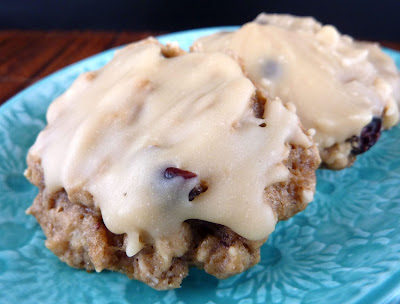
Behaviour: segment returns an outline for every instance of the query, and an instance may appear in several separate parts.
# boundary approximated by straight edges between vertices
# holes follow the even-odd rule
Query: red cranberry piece
[[[186,180],[197,177],[195,173],[177,168],[173,167],[168,167],[164,172],[164,177],[167,179],[171,179],[175,177],[182,177]],[[206,191],[207,191],[208,187],[207,183],[204,181],[200,181],[190,192],[188,196],[189,201],[193,201],[195,197]]]
[[[195,197],[196,197],[202,193],[205,193],[203,192],[207,191],[208,187],[207,183],[204,181],[202,181],[198,184],[190,191],[189,196],[189,201],[193,201]]]
[[[197,176],[195,173],[177,168],[172,167],[168,167],[170,168],[165,169],[164,173],[164,177],[167,179],[171,179],[178,176],[182,177],[185,179],[189,179],[197,177]]]
[[[359,137],[355,136],[352,138],[350,140],[353,149],[351,151],[352,154],[355,155],[361,154],[369,150],[379,139],[381,134],[382,121],[379,117],[374,117],[370,123],[363,128]]]

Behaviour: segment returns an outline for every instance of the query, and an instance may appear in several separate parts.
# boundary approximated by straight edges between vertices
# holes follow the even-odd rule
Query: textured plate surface
[[[400,291],[400,125],[384,133],[380,141],[368,152],[359,157],[354,167],[337,172],[319,170],[316,199],[306,210],[288,221],[278,223],[276,230],[262,249],[262,259],[260,263],[248,271],[227,280],[218,280],[194,268],[179,290],[158,292],[139,282],[130,280],[123,275],[106,271],[99,274],[73,269],[59,261],[44,245],[45,236],[33,217],[25,215],[25,211],[38,191],[23,178],[26,153],[45,124],[45,114],[48,104],[65,90],[80,73],[102,67],[112,56],[114,51],[110,50],[89,58],[55,73],[26,89],[8,101],[0,110],[0,303],[221,303],[379,303],[383,302],[398,303]],[[187,48],[197,37],[214,32],[216,28],[175,33],[161,37],[161,41],[177,41]],[[386,50],[396,61],[400,68],[400,53]]]

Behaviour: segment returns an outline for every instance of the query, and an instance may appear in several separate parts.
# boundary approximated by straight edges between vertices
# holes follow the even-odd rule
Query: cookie
[[[291,106],[287,108],[277,99],[267,100],[244,75],[238,62],[223,53],[185,53],[175,45],[163,46],[152,38],[120,49],[111,61],[99,70],[81,75],[68,90],[50,105],[47,115],[48,125],[40,134],[28,153],[26,177],[39,188],[40,192],[27,212],[35,216],[47,237],[46,246],[70,266],[99,271],[107,269],[124,273],[157,289],[167,289],[179,287],[190,266],[198,267],[219,278],[225,278],[244,271],[260,260],[260,247],[272,232],[277,221],[286,219],[305,208],[312,199],[315,189],[315,173],[320,161],[317,150],[310,136],[305,134]]]
[[[394,62],[375,44],[355,41],[351,37],[341,34],[331,25],[324,25],[309,17],[298,17],[287,15],[275,15],[261,14],[252,22],[246,24],[234,32],[222,32],[198,39],[192,46],[192,50],[199,52],[207,52],[222,51],[240,58],[251,80],[268,98],[280,97],[283,103],[293,103],[304,127],[315,131],[314,139],[317,143],[324,166],[333,169],[340,169],[350,166],[354,161],[357,155],[363,153],[373,146],[379,138],[382,128],[387,129],[396,124],[399,118],[400,86],[400,78]]]

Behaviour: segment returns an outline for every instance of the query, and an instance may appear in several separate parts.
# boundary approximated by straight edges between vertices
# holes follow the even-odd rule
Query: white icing
[[[100,209],[107,229],[117,234],[127,233],[127,255],[132,256],[138,252],[146,241],[178,232],[182,222],[188,219],[199,219],[224,225],[250,240],[261,240],[273,231],[277,219],[270,206],[264,201],[264,188],[270,185],[287,180],[289,172],[283,163],[289,154],[288,144],[311,146],[311,141],[300,129],[296,115],[285,108],[279,100],[270,100],[266,106],[263,119],[254,118],[251,99],[255,94],[255,88],[243,74],[238,64],[228,56],[221,53],[206,54],[194,53],[166,59],[161,53],[161,46],[152,39],[141,43],[133,44],[119,51],[111,62],[100,70],[81,75],[65,93],[51,104],[47,114],[48,126],[39,136],[30,153],[41,158],[47,192],[53,193],[63,188],[69,193],[77,189],[89,192]],[[182,177],[165,178],[164,173],[169,166],[189,171],[198,175],[186,180]],[[189,202],[188,194],[202,180],[207,182],[208,190]],[[264,122],[267,127],[259,127]]]
[[[195,51],[223,51],[241,58],[250,79],[263,90],[265,95],[272,98],[279,96],[284,103],[294,103],[301,121],[306,129],[315,129],[314,139],[321,150],[360,134],[363,127],[369,123],[374,116],[383,117],[383,124],[387,129],[399,121],[400,79],[393,61],[374,44],[355,42],[350,36],[343,36],[331,25],[323,26],[312,18],[304,18],[287,15],[273,15],[261,14],[255,21],[244,25],[237,31],[230,33],[219,33],[198,39],[191,48]]]
[[[301,196],[301,201],[305,204],[309,204],[313,199],[314,193],[312,191],[308,190],[303,190]]]

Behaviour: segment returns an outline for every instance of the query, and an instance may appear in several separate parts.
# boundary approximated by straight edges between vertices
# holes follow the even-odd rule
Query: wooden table
[[[0,105],[6,101],[21,90],[42,78],[64,67],[87,57],[108,49],[142,39],[152,35],[155,36],[163,33],[160,32],[126,32],[82,31],[0,31]]]
[[[0,31],[0,104],[2,104],[15,94],[40,79],[68,65],[87,57],[110,48],[125,44],[142,39],[151,35],[156,36],[164,33],[160,32],[123,32],[101,31],[16,31]],[[395,49],[400,50],[400,42],[379,42],[383,45]]]

